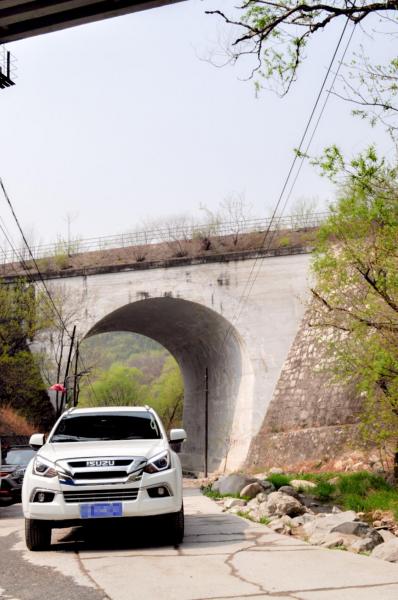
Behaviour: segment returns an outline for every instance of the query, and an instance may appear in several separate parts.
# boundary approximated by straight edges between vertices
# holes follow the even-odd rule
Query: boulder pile
[[[384,519],[382,514],[371,524],[363,520],[364,514],[349,510],[344,511],[336,506],[324,506],[310,492],[316,485],[312,481],[296,479],[276,490],[272,482],[267,479],[267,473],[252,477],[235,473],[220,478],[212,484],[212,490],[222,495],[227,494],[232,497],[216,499],[224,510],[266,525],[275,532],[298,537],[312,544],[328,548],[339,548],[358,553],[365,553],[375,558],[398,563],[398,533],[394,520]],[[281,473],[280,469],[272,469],[273,472]]]

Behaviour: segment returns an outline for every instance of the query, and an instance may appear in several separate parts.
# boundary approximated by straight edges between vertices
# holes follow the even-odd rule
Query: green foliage
[[[180,370],[174,358],[170,355],[166,360],[161,375],[153,384],[150,389],[151,397],[148,403],[154,408],[161,417],[167,431],[172,428],[181,426],[182,422],[183,410],[184,388]]]
[[[83,361],[89,365],[94,364],[98,365],[90,377],[90,384],[88,379],[83,380],[79,402],[81,406],[108,405],[149,405],[157,411],[167,430],[182,425],[182,418],[184,389],[180,370],[175,360],[164,348],[149,338],[129,333],[117,332],[119,333],[101,334],[85,340],[82,346]]]
[[[33,356],[29,350],[29,343],[34,341],[38,333],[48,323],[43,310],[43,299],[39,294],[35,295],[33,288],[21,280],[12,285],[0,284],[0,406],[11,406],[36,425],[41,425],[45,427],[50,424],[53,414],[38,367]]]
[[[397,169],[378,157],[373,146],[347,163],[337,147],[330,147],[318,163],[327,176],[340,183],[339,197],[335,205],[331,207],[331,214],[321,229],[312,267],[316,278],[316,286],[313,292],[315,302],[312,309],[311,324],[321,330],[320,338],[329,355],[331,368],[336,379],[350,384],[354,382],[363,399],[361,430],[364,439],[377,444],[384,449],[398,441],[398,258],[397,251],[398,229],[398,192]]]
[[[281,247],[287,247],[291,244],[291,240],[289,236],[285,235],[287,236],[283,236],[278,239],[278,245]]]
[[[89,386],[85,386],[79,400],[80,406],[123,406],[125,405],[138,406],[147,404],[148,396],[148,387],[142,384],[142,373],[137,369],[127,367],[119,363],[114,363],[109,370],[101,372],[96,380]]]
[[[260,517],[260,521],[259,519],[260,524],[267,525],[272,521],[268,518],[269,517],[264,516]]]
[[[267,477],[267,481],[269,481],[274,485],[276,489],[278,489],[283,486],[286,486],[290,484],[290,482],[294,477],[293,475],[277,474],[269,474]]]
[[[328,500],[335,494],[336,490],[336,486],[324,481],[322,481],[317,484],[316,488],[311,489],[311,494],[322,501]]]

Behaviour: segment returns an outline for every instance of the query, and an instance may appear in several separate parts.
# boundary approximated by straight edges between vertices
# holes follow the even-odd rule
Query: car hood
[[[76,458],[121,457],[143,457],[148,459],[168,448],[168,444],[166,440],[162,439],[154,440],[128,440],[85,442],[72,442],[50,443],[46,444],[39,450],[38,455],[53,462],[60,460],[66,460]]]

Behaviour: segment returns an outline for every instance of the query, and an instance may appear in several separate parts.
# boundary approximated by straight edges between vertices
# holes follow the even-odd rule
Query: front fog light
[[[149,497],[154,498],[158,498],[170,496],[170,493],[168,487],[164,486],[159,486],[155,487],[149,488],[147,490]]]
[[[53,501],[55,494],[56,493],[45,491],[37,491],[34,496],[33,501],[33,502],[42,503],[48,503]]]

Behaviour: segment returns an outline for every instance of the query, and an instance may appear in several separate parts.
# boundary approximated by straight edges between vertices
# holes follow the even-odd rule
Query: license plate
[[[80,506],[80,517],[84,519],[93,518],[99,518],[122,517],[122,502],[115,502],[113,503],[104,503],[82,504]]]

